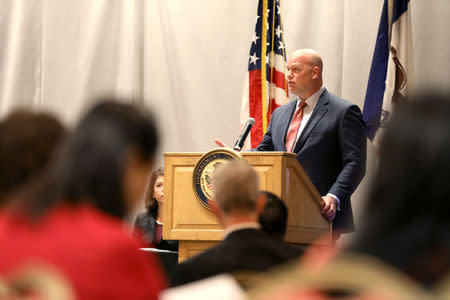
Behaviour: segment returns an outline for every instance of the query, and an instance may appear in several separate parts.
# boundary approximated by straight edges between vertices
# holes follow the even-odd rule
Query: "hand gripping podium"
[[[193,187],[193,172],[196,164],[204,153],[164,153],[164,198],[163,237],[167,240],[179,240],[179,261],[182,261],[214,245],[223,238],[223,230],[212,212],[208,209],[196,198]],[[323,235],[331,234],[331,223],[322,216],[321,211],[323,204],[321,196],[309,179],[297,160],[295,154],[284,152],[250,152],[241,154],[256,170],[259,180],[259,189],[269,191],[281,197],[285,203],[288,209],[289,216],[285,241],[291,243],[310,244]]]

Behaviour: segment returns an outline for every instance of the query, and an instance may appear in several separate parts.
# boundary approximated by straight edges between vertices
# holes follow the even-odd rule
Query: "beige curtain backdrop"
[[[143,90],[143,61],[144,1],[100,1],[80,0],[76,1],[44,0],[1,0],[0,11],[0,39],[2,44],[0,50],[0,114],[4,114],[18,106],[30,106],[36,109],[50,110],[61,116],[65,121],[72,122],[77,119],[82,108],[90,102],[92,97],[101,94],[115,94],[127,96],[141,95]]]
[[[229,144],[233,144],[239,133],[239,112],[258,0],[89,0],[0,0],[0,117],[19,106],[54,112],[68,124],[73,124],[96,96],[108,94],[139,98],[156,113],[164,139],[160,151],[206,151],[214,147],[213,138],[219,137]],[[324,61],[324,81],[328,90],[357,104],[362,108],[383,0],[282,0],[282,13],[284,24],[287,53],[299,48],[314,48],[322,54]],[[450,2],[446,0],[411,0],[416,78],[416,87],[448,90],[450,79]],[[358,214],[374,169],[373,149],[369,143],[369,156],[367,176],[353,198],[358,223]]]

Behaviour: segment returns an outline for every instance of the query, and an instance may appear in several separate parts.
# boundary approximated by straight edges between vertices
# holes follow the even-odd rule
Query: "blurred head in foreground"
[[[393,120],[387,129],[382,139],[378,170],[367,205],[364,216],[365,226],[352,246],[353,250],[377,256],[404,271],[419,282],[427,283],[432,282],[448,270],[450,255],[450,220],[446,209],[450,192],[450,96],[429,94],[409,99],[396,109]]]
[[[138,251],[144,245],[125,232],[122,218],[142,199],[158,141],[157,133],[153,119],[144,108],[107,98],[99,100],[84,116],[59,148],[36,190],[12,207],[1,211],[0,220],[0,275],[8,277],[26,268],[42,265],[45,271],[46,266],[51,266],[67,279],[76,292],[77,299],[156,299],[159,292],[165,288],[165,279],[154,256]]]
[[[276,195],[268,191],[264,191],[260,193],[266,198],[264,209],[260,215],[258,220],[262,231],[275,238],[281,240],[283,240],[286,233],[286,229],[288,217],[288,211],[286,206],[282,200]]]
[[[258,190],[258,180],[256,172],[247,162],[238,160],[233,160],[228,163],[222,164],[216,169],[213,176],[213,180],[215,192],[215,201],[211,201],[211,207],[220,222],[226,227],[235,223],[250,222],[257,222],[258,216],[263,209],[264,205],[264,197],[259,194]]]
[[[59,145],[66,133],[65,128],[57,118],[49,114],[24,110],[18,110],[10,114],[0,122],[0,206],[15,197],[20,197],[29,193],[43,174],[49,163],[52,159],[58,145]]]
[[[111,215],[121,218],[130,212],[143,195],[147,179],[150,173],[154,155],[159,141],[155,123],[151,115],[143,108],[120,102],[107,98],[99,101],[80,121],[59,153],[51,171],[48,187],[40,195],[42,201],[36,201],[33,210],[38,213],[46,210],[56,204],[62,202],[73,204],[86,202]]]

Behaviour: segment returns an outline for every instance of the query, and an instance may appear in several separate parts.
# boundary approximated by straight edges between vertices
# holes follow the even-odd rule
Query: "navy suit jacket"
[[[263,272],[270,268],[297,258],[303,253],[303,249],[298,249],[279,240],[275,240],[260,230],[248,228],[235,231],[231,233],[221,242],[217,245],[179,264],[174,274],[171,279],[172,286],[176,286],[199,280],[223,273],[229,273],[243,271]]]
[[[340,200],[340,210],[333,221],[333,229],[343,232],[349,232],[354,231],[354,225],[350,197],[364,176],[366,163],[366,143],[365,126],[359,107],[330,93],[325,89],[318,101],[310,118],[300,136],[293,150],[300,164],[320,194],[324,197],[328,192],[336,195]],[[273,112],[267,131],[261,143],[255,150],[260,151],[286,151],[285,143],[287,131],[293,114],[296,108],[296,100],[280,107]]]

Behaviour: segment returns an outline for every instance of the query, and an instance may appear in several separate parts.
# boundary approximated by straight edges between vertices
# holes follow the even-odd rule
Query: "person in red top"
[[[155,257],[139,250],[144,242],[132,238],[125,232],[122,218],[132,210],[143,194],[147,177],[150,171],[158,142],[158,135],[153,119],[144,109],[107,99],[102,99],[89,111],[70,135],[58,153],[47,174],[42,177],[38,191],[20,199],[16,199],[13,204],[0,212],[0,277],[7,278],[30,266],[44,265],[57,270],[72,285],[77,299],[157,299],[159,292],[166,287],[166,281]]]

